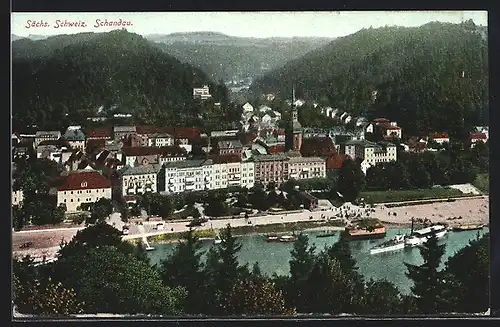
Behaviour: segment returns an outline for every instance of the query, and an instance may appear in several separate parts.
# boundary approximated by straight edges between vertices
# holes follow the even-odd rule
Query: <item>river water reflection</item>
[[[413,248],[396,251],[370,255],[369,250],[374,246],[381,243],[399,233],[410,233],[408,228],[390,228],[385,239],[350,242],[352,252],[360,272],[367,279],[386,279],[392,282],[404,293],[410,292],[411,283],[405,275],[406,269],[404,262],[412,264],[421,264],[423,261],[417,248]],[[289,267],[290,253],[293,243],[267,243],[263,235],[248,235],[239,237],[242,246],[239,256],[240,263],[252,266],[254,262],[258,262],[262,271],[270,275],[274,273],[281,275],[289,274]],[[487,227],[479,231],[449,232],[440,240],[441,244],[446,243],[446,248],[443,263],[459,250],[468,245],[469,241],[488,232]],[[155,244],[156,251],[148,252],[152,264],[158,263],[171,252],[175,244]],[[310,243],[315,244],[318,251],[338,240],[339,234],[331,237],[316,238],[320,231],[303,232],[309,236]],[[213,246],[213,241],[203,241],[203,251]]]

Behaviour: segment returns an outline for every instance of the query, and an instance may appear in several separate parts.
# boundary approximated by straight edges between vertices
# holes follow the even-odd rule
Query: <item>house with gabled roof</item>
[[[77,171],[61,176],[52,192],[57,194],[57,205],[66,205],[66,212],[71,213],[81,211],[81,205],[85,203],[93,203],[102,198],[111,199],[112,189],[111,181],[98,172],[96,171]]]

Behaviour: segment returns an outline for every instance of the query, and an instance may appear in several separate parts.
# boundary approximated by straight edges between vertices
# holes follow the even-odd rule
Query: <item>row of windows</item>
[[[88,189],[90,190],[68,191],[64,191],[64,195],[68,194],[74,194],[74,192],[76,192],[75,194],[92,193],[93,193],[94,190],[97,193],[101,192],[101,193],[105,192],[105,189]]]

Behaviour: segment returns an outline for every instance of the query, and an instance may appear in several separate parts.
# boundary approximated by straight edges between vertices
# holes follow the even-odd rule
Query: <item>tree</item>
[[[342,195],[345,201],[350,202],[356,200],[359,194],[365,183],[364,179],[364,175],[359,165],[351,159],[346,159],[343,163],[339,171],[338,186],[338,190]]]
[[[444,299],[442,298],[443,286],[443,272],[438,270],[445,250],[445,245],[439,245],[437,237],[434,232],[419,250],[424,262],[422,265],[414,265],[405,263],[408,270],[406,274],[413,282],[412,292],[416,297],[415,302],[418,309],[421,313],[428,314],[438,313],[443,307]]]
[[[144,249],[135,246],[130,243],[122,241],[122,233],[114,227],[104,222],[98,222],[98,223],[77,232],[75,236],[68,242],[63,240],[62,248],[58,251],[58,258],[65,257],[77,256],[89,249],[93,248],[97,248],[105,246],[112,246],[127,254],[133,254],[134,256],[142,261],[149,263],[149,260]]]
[[[206,201],[207,201],[207,205],[205,209],[205,214],[209,216],[215,217],[222,216],[226,215],[228,212],[228,207],[225,201],[225,197],[220,196],[214,193],[210,193]]]
[[[445,279],[445,293],[447,297],[449,305],[446,311],[450,312],[473,313],[486,312],[490,305],[489,301],[490,287],[490,274],[489,233],[471,241],[468,246],[460,250],[446,262],[446,267],[444,271]]]
[[[78,300],[74,290],[65,288],[62,284],[53,282],[49,276],[47,283],[36,279],[29,285],[22,285],[17,277],[13,276],[13,286],[16,290],[15,303],[18,311],[25,314],[48,315],[58,315],[79,314],[83,313],[84,304]]]
[[[291,303],[296,307],[299,312],[303,312],[307,309],[309,300],[308,295],[309,295],[308,288],[308,278],[314,263],[315,255],[314,253],[316,249],[315,246],[309,246],[308,237],[300,232],[291,252],[291,258],[289,262],[290,268],[290,275],[289,284],[287,288],[287,298],[291,298]]]
[[[77,298],[85,304],[84,308],[86,313],[151,314],[177,315],[181,313],[183,299],[186,292],[180,287],[173,288],[164,286],[160,275],[157,271],[146,263],[129,254],[124,253],[115,247],[109,246],[101,246],[97,248],[90,248],[77,255],[60,257],[55,266],[55,270],[63,283],[69,287],[74,288],[77,294]]]
[[[366,283],[363,298],[363,310],[365,314],[380,314],[384,315],[397,314],[402,314],[407,313],[402,305],[403,300],[399,291],[393,284],[386,280],[374,281],[376,280],[371,280]]]
[[[246,268],[239,265],[237,255],[241,248],[241,244],[232,234],[229,223],[220,233],[221,243],[211,248],[208,252],[204,272],[207,279],[205,283],[205,298],[211,305],[212,314],[220,314],[225,313],[224,305],[229,297],[230,291],[238,279],[241,274],[248,275]]]
[[[293,315],[296,311],[286,306],[285,300],[282,291],[279,289],[271,282],[266,279],[260,280],[251,279],[243,280],[240,279],[233,285],[226,299],[225,298],[226,303],[224,305],[227,314],[234,315]]]
[[[177,245],[172,254],[160,263],[160,272],[165,285],[172,287],[179,286],[183,287],[187,293],[184,306],[186,313],[201,313],[205,304],[201,290],[204,281],[204,277],[200,258],[202,254],[200,251],[201,245],[199,238],[195,235],[193,230],[189,228],[189,231],[183,234],[181,242]]]
[[[92,224],[105,220],[113,211],[113,205],[111,199],[102,198],[95,202],[90,205],[90,216],[87,220],[87,224]]]

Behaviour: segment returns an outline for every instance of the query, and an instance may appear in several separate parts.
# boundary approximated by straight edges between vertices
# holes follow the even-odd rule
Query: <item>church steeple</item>
[[[299,121],[298,120],[298,112],[297,108],[295,104],[296,99],[295,98],[295,88],[293,88],[292,93],[292,101],[291,105],[292,109],[292,128],[294,132],[297,132],[302,130],[302,127]]]

